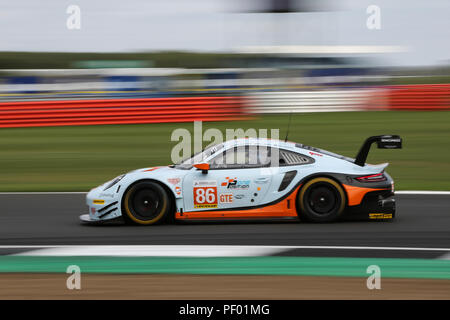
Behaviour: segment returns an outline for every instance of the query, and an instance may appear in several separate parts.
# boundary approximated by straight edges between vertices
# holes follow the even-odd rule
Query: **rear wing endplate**
[[[366,139],[360,150],[357,155],[354,163],[360,166],[364,166],[371,146],[375,141],[377,143],[377,147],[381,149],[402,149],[402,139],[397,135],[382,135],[380,136],[372,136]]]

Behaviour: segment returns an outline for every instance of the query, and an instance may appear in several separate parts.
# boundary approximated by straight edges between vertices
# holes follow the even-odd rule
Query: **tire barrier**
[[[238,97],[185,97],[183,98],[163,98],[129,99],[76,100],[42,101],[10,102],[0,103],[0,127],[31,127],[54,126],[92,125],[121,124],[157,123],[170,122],[213,121],[236,120],[244,115],[242,99]]]

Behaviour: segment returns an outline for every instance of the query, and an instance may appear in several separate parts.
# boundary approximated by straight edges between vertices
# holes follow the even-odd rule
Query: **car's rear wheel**
[[[164,188],[157,183],[150,181],[142,181],[133,185],[125,192],[122,203],[122,208],[123,216],[126,222],[143,225],[148,225],[160,223],[167,219],[170,215],[171,209],[170,197]]]
[[[310,179],[301,189],[297,197],[297,206],[300,210],[299,215],[300,219],[312,222],[329,222],[336,221],[344,211],[346,203],[346,198],[345,193],[340,184],[330,178],[322,177]]]

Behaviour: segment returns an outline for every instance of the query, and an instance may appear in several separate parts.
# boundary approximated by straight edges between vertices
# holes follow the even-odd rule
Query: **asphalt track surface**
[[[87,211],[83,194],[0,194],[0,245],[266,245],[289,246],[375,246],[448,248],[450,244],[450,195],[397,195],[397,217],[394,221],[384,222],[378,221],[342,222],[323,224],[316,224],[296,222],[267,222],[235,223],[227,222],[205,223],[180,223],[167,225],[147,226],[108,225],[98,226],[88,226],[80,224],[79,215]]]

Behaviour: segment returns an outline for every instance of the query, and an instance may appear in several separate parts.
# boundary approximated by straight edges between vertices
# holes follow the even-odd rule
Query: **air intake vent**
[[[279,187],[278,192],[285,190],[292,181],[296,175],[297,173],[297,171],[293,170],[295,171],[292,171],[286,172],[281,183]]]

